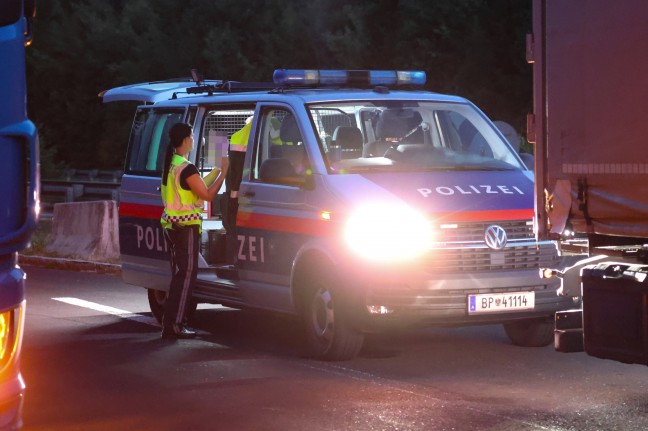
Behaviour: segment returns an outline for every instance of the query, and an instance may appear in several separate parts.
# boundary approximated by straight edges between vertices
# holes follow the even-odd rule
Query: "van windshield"
[[[502,139],[495,129],[474,106],[464,103],[413,101],[365,101],[322,103],[307,106],[319,139],[319,143],[331,173],[357,173],[371,171],[391,171],[395,172],[437,170],[515,170],[524,169],[519,157],[508,143]]]

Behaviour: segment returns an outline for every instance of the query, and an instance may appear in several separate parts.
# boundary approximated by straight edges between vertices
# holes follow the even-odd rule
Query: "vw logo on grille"
[[[506,245],[507,241],[507,235],[505,230],[501,226],[497,225],[491,225],[486,228],[484,238],[486,244],[489,248],[497,250],[503,249]]]

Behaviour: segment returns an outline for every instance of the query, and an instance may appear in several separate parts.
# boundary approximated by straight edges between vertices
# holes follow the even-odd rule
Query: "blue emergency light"
[[[274,84],[280,86],[325,86],[329,85],[350,86],[359,86],[363,87],[374,86],[424,85],[426,81],[426,73],[423,71],[390,71],[368,70],[308,70],[286,69],[278,69],[274,71],[273,78]]]

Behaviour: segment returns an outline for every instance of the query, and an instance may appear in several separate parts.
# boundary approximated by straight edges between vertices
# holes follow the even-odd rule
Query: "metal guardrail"
[[[80,202],[85,201],[110,200],[119,201],[119,190],[121,183],[121,172],[117,171],[83,170],[71,170],[66,172],[66,179],[54,180],[41,180],[41,214],[45,216],[53,214],[54,204],[59,203]]]

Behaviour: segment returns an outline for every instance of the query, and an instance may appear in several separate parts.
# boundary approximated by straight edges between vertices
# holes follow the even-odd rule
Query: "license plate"
[[[483,313],[533,309],[535,305],[535,297],[534,292],[511,292],[507,293],[485,294],[469,295],[468,300],[468,309],[469,313]]]

